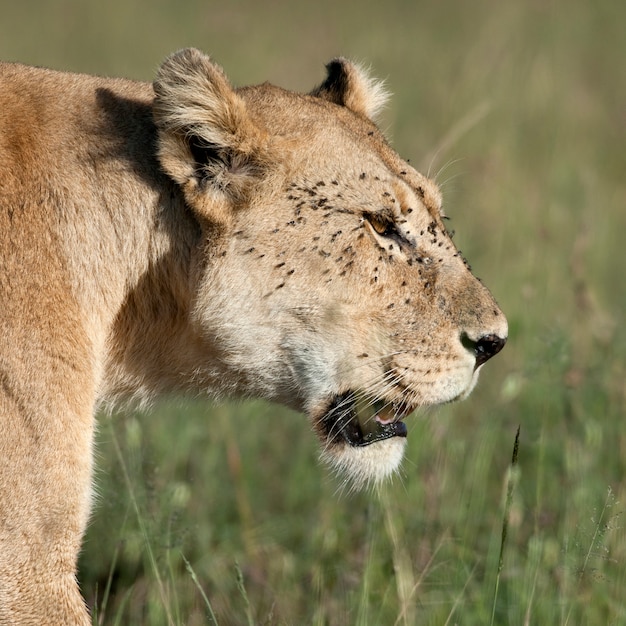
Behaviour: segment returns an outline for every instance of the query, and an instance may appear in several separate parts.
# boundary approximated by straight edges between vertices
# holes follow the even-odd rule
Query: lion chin
[[[376,488],[398,471],[403,458],[406,446],[406,437],[395,436],[364,446],[352,446],[348,444],[330,446],[323,449],[320,458],[326,464],[343,480],[344,486],[356,491],[368,487]]]

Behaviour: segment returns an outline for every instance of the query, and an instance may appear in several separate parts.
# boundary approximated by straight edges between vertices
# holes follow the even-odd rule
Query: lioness
[[[445,231],[439,189],[394,153],[373,121],[386,99],[383,88],[345,58],[330,61],[325,81],[306,96],[266,84],[234,90],[220,68],[200,52],[188,48],[165,60],[153,84],[81,76],[12,64],[0,64],[0,624],[88,625],[89,618],[75,580],[76,559],[89,513],[94,411],[123,397],[147,398],[160,391],[195,390],[219,396],[253,396],[279,402],[306,413],[320,440],[324,457],[357,485],[381,481],[399,466],[408,432],[403,421],[416,407],[465,398],[475,385],[480,367],[505,345],[507,322],[489,292],[472,274]]]

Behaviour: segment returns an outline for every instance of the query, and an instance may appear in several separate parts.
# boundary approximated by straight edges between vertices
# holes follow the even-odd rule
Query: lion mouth
[[[402,402],[392,402],[384,400],[374,400],[353,392],[348,392],[334,397],[328,409],[321,419],[320,424],[325,432],[328,441],[333,444],[342,440],[354,447],[361,447],[394,437],[407,437],[407,427],[402,420],[412,412],[413,408]]]

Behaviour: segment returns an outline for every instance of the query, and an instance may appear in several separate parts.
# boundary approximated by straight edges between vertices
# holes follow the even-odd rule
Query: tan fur
[[[196,50],[185,50],[165,60],[154,85],[67,74],[10,64],[0,65],[0,563],[0,625],[89,625],[75,579],[76,558],[90,509],[91,446],[95,409],[128,396],[144,400],[159,392],[192,390],[219,396],[256,396],[280,402],[307,413],[322,442],[323,456],[359,485],[382,480],[400,464],[405,440],[398,436],[356,448],[323,432],[330,399],[350,391],[369,400],[401,403],[405,410],[465,397],[476,383],[478,343],[484,336],[506,338],[506,321],[488,292],[472,275],[444,230],[438,188],[399,158],[370,120],[385,102],[384,90],[358,67],[341,58],[328,64],[328,78],[308,96],[265,85],[233,90],[221,69]]]

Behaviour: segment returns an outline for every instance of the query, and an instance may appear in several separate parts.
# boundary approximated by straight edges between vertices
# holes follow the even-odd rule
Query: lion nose
[[[468,350],[474,354],[476,359],[475,368],[477,368],[501,351],[505,344],[507,339],[494,334],[488,334],[481,337],[477,340],[473,340],[464,332],[461,338],[462,343]]]

